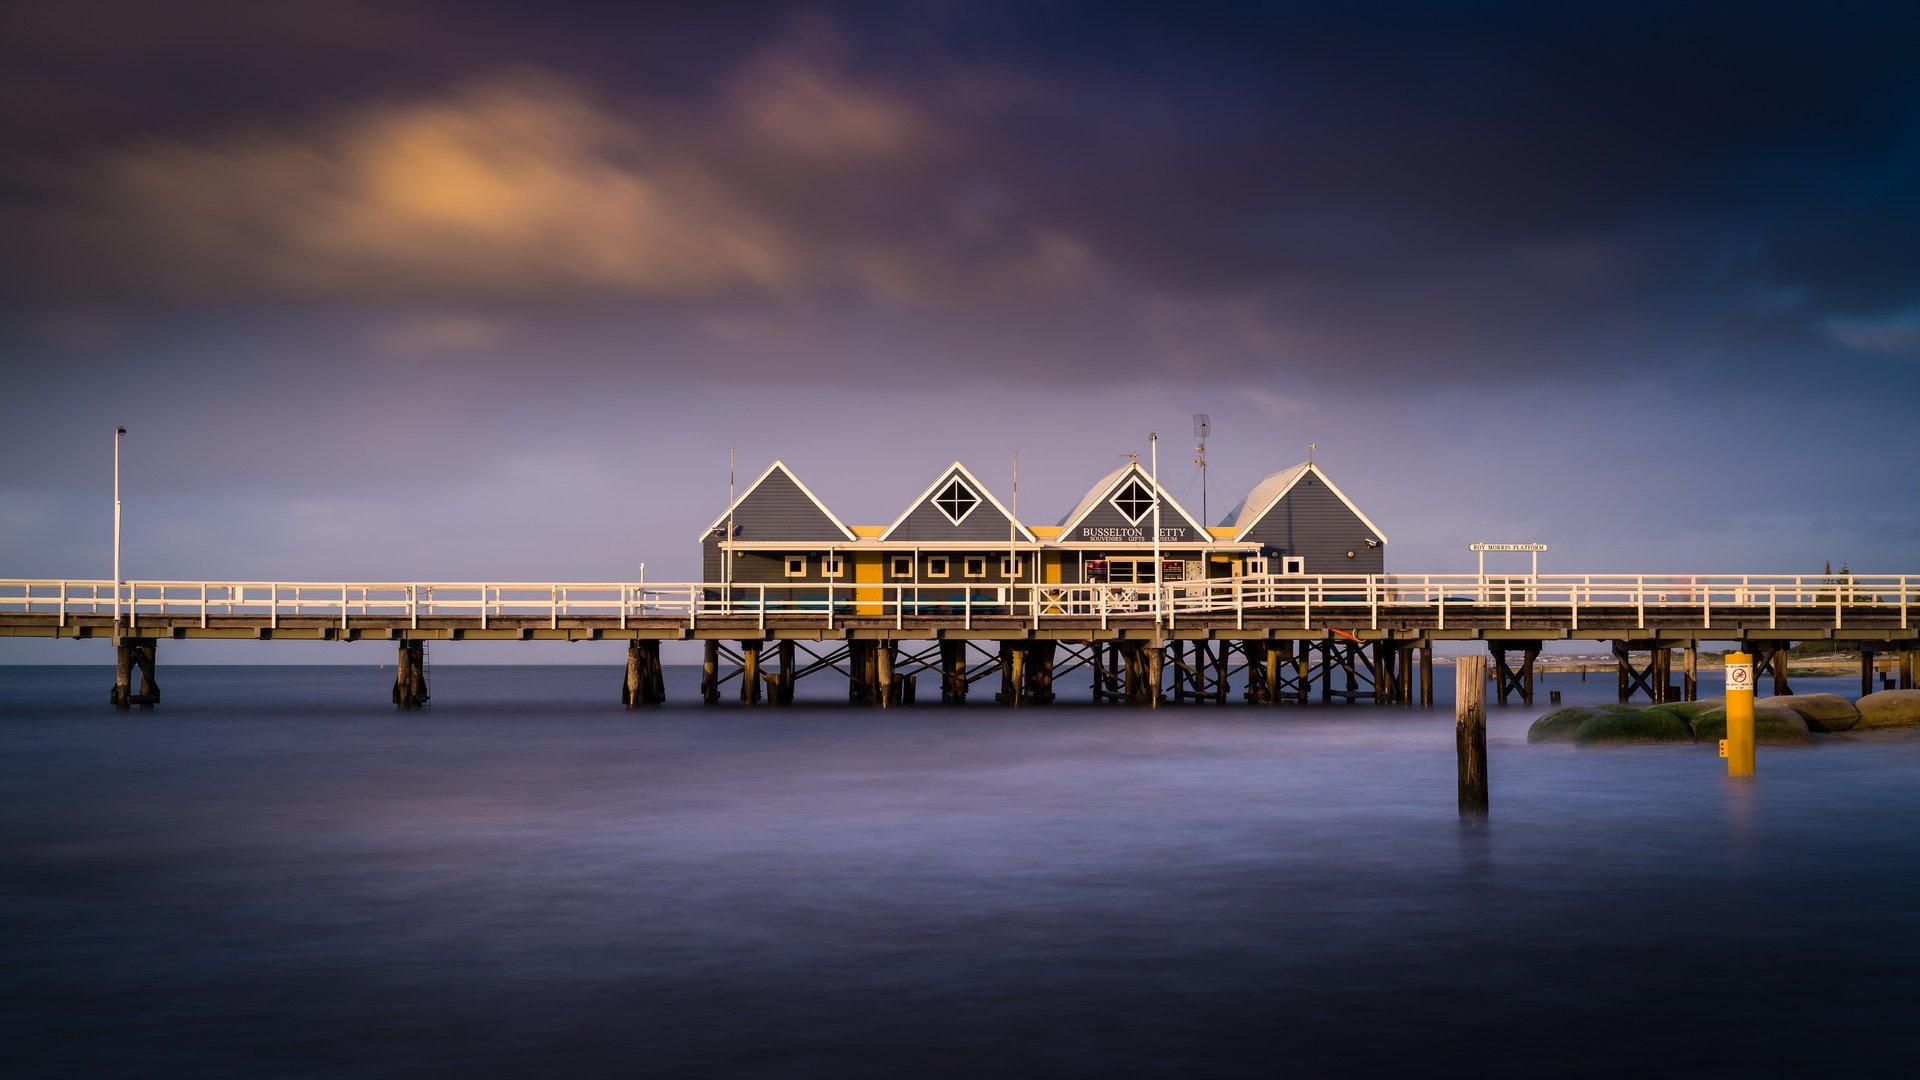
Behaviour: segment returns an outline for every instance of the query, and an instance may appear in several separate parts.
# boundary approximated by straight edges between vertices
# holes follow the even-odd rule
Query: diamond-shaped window
[[[1130,524],[1137,525],[1153,510],[1154,501],[1151,491],[1138,477],[1132,477],[1109,502]]]
[[[981,500],[972,490],[959,479],[954,478],[934,496],[933,503],[953,524],[958,525],[980,504]]]

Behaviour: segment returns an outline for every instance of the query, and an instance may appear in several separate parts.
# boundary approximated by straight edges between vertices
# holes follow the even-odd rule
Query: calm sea
[[[1457,819],[1451,708],[952,708],[857,710],[824,699],[788,709],[617,708],[618,669],[438,667],[430,709],[401,715],[385,704],[392,673],[371,668],[161,668],[166,703],[152,713],[110,711],[106,668],[0,668],[0,1073],[10,1077],[870,1077],[979,1076],[1788,1075],[1907,1071],[1920,1053],[1920,738],[1834,736],[1809,751],[1761,750],[1757,783],[1730,784],[1711,746],[1592,751],[1524,744],[1531,709],[1496,709],[1489,721],[1493,816],[1481,827]],[[1547,678],[1570,702],[1607,700],[1613,680]],[[668,692],[687,703],[697,671],[672,668]],[[1844,678],[1797,687],[1858,691]]]

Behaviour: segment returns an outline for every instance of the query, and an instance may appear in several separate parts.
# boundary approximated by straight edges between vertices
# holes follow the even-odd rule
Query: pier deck
[[[886,684],[867,691],[885,705],[894,683],[896,642],[937,642],[956,646],[916,670],[940,672],[949,700],[981,675],[969,669],[964,650],[988,651],[988,665],[1013,681],[1039,670],[1049,698],[1055,645],[1091,649],[1075,661],[1106,672],[1128,697],[1159,700],[1163,654],[1172,649],[1176,693],[1223,699],[1230,672],[1247,672],[1249,699],[1292,693],[1302,700],[1317,671],[1325,693],[1341,671],[1346,699],[1410,700],[1414,650],[1429,681],[1434,642],[1483,640],[1493,652],[1503,689],[1531,699],[1533,663],[1544,643],[1557,640],[1610,641],[1622,668],[1622,700],[1638,689],[1658,701],[1667,693],[1671,649],[1687,650],[1685,696],[1692,696],[1699,643],[1728,641],[1762,655],[1785,690],[1783,651],[1794,641],[1852,642],[1866,654],[1898,653],[1901,686],[1911,686],[1915,651],[1920,649],[1920,576],[1853,577],[1839,582],[1799,577],[1594,575],[1485,579],[1475,576],[1378,575],[1346,577],[1261,576],[1148,586],[1056,585],[771,585],[595,583],[456,583],[126,582],[94,581],[0,580],[0,637],[109,639],[122,647],[122,691],[133,663],[150,677],[156,641],[198,639],[398,642],[408,664],[424,664],[423,643],[469,640],[627,641],[633,644],[629,680],[657,680],[660,641],[706,641],[709,701],[717,684],[739,675],[747,700],[758,700],[760,645],[774,642],[791,695],[792,643],[836,644],[870,669],[851,678]],[[719,642],[739,642],[732,674],[718,674]],[[801,672],[838,667],[845,658],[832,653]],[[1634,651],[1654,654],[1643,668],[1627,658]],[[1508,649],[1525,655],[1519,669],[1507,665]]]

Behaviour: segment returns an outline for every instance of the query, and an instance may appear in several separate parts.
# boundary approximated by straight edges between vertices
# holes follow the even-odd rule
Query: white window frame
[[[914,560],[912,555],[902,554],[897,554],[889,557],[889,573],[892,578],[899,579],[910,579],[914,576],[913,569]]]
[[[963,575],[968,578],[986,578],[987,557],[983,555],[968,555],[963,557]]]
[[[844,556],[836,553],[830,553],[822,556],[822,573],[825,578],[838,578],[844,575]]]
[[[930,501],[940,513],[956,526],[960,524],[984,502],[983,498],[962,480],[957,476],[953,476],[948,483],[939,488]],[[940,500],[956,486],[973,502],[956,518]]]
[[[1157,497],[1151,486],[1137,476],[1130,476],[1110,498],[1107,504],[1113,507],[1130,526],[1138,527],[1152,515],[1153,509],[1157,502]],[[1119,499],[1136,485],[1147,498],[1147,504],[1138,516],[1130,515],[1122,506]]]
[[[1298,556],[1280,556],[1281,569],[1280,573],[1284,575],[1305,575],[1304,557]]]
[[[1000,572],[1002,577],[1009,580],[1017,579],[1022,573],[1022,561],[1019,557],[1010,555],[1001,555],[1000,560]]]
[[[943,555],[929,555],[927,559],[926,577],[931,578],[938,578],[943,579],[949,577],[950,571],[950,557]]]
[[[785,578],[802,578],[807,576],[809,559],[805,554],[789,554],[784,557]]]

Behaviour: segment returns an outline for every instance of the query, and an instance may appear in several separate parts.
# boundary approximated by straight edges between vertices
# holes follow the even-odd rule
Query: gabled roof
[[[1207,533],[1192,516],[1177,501],[1156,485],[1150,474],[1135,461],[1128,461],[1100,479],[1060,523],[1060,535],[1068,534],[1103,502],[1116,492],[1129,474],[1137,474],[1141,482],[1156,493],[1164,516],[1169,508],[1183,519],[1196,536],[1207,537]]]
[[[956,475],[961,478],[1018,529],[1020,535],[1030,542],[1038,542],[1032,531],[1015,519],[1013,515],[984,484],[959,461],[955,460],[918,496],[907,505],[900,514],[879,536],[881,541],[889,540],[897,529],[933,496],[934,492]]]
[[[1240,503],[1227,513],[1221,524],[1233,529],[1233,540],[1240,541],[1271,511],[1276,504],[1309,474],[1318,478],[1383,544],[1387,542],[1387,536],[1312,462],[1304,462],[1288,469],[1269,475],[1257,484]]]
[[[777,472],[785,475],[849,542],[857,539],[856,534],[817,498],[782,461],[776,459],[759,477],[736,497],[727,507],[701,534],[702,542],[723,526],[739,507],[747,501],[761,485]]]

